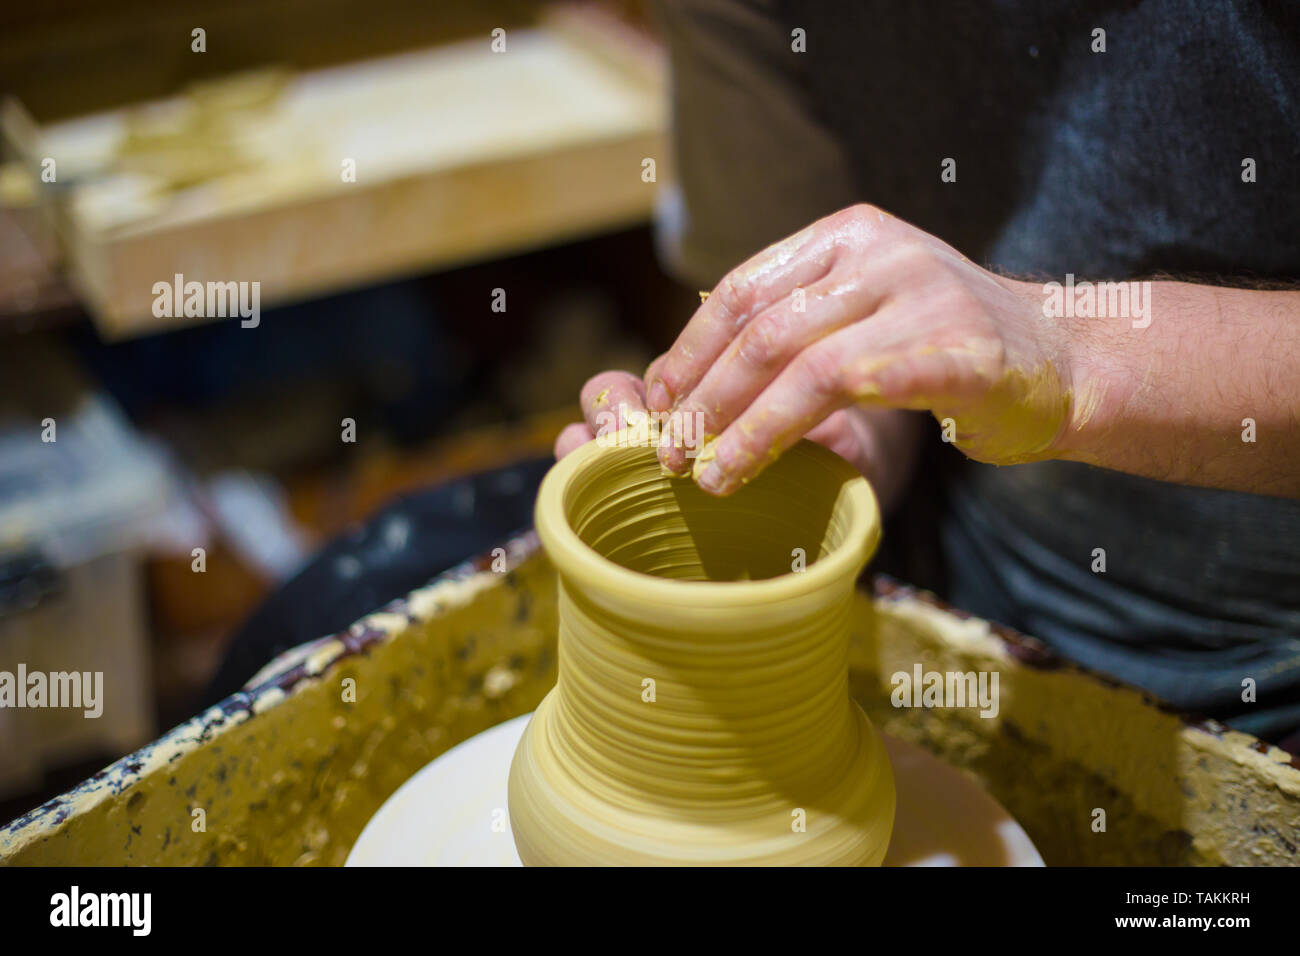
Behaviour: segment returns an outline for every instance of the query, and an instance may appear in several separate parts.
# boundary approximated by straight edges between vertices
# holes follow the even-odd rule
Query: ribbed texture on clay
[[[847,690],[848,624],[854,581],[876,541],[878,518],[870,491],[850,467],[822,448],[803,442],[733,497],[713,499],[688,482],[663,477],[651,448],[599,448],[593,443],[556,466],[539,495],[538,531],[560,574],[560,678],[530,723],[511,766],[510,819],[521,858],[528,864],[876,864],[886,852],[895,807],[892,775],[879,738]],[[804,549],[808,570],[791,573],[795,548]],[[643,699],[646,678],[654,681],[654,702]]]

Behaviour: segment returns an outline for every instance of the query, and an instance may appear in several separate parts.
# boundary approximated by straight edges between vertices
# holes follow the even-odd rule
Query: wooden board
[[[642,160],[653,157],[661,177],[667,168],[663,71],[656,48],[642,35],[611,20],[567,13],[550,17],[539,28],[509,32],[504,53],[492,51],[490,35],[435,49],[306,73],[265,70],[198,85],[179,97],[36,128],[12,103],[5,115],[5,137],[15,142],[60,235],[75,284],[107,337],[128,336],[201,319],[156,317],[153,286],[181,273],[187,282],[259,282],[261,308],[383,279],[631,225],[649,217],[655,185],[642,180]],[[41,162],[55,160],[56,183],[39,182]]]

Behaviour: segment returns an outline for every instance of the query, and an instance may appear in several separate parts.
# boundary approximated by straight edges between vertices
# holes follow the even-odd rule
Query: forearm
[[[1159,480],[1300,498],[1300,292],[1253,291],[1171,282],[1149,283],[1150,324],[1139,328],[1148,317],[1064,318],[1078,347],[1073,359],[1071,420],[1058,438],[1056,456]]]

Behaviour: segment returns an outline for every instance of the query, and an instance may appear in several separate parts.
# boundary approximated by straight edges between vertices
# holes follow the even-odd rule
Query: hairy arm
[[[1062,319],[1071,331],[1074,393],[1071,420],[1055,443],[1055,456],[1166,481],[1300,498],[1300,292],[1238,289],[1169,281],[1144,283],[1150,312],[1136,321],[1128,317],[1083,317]]]
[[[1081,284],[1018,281],[983,270],[944,242],[872,206],[853,206],[817,222],[732,269],[698,310],[671,350],[646,373],[645,397],[651,411],[678,410],[702,420],[711,451],[691,464],[671,434],[659,454],[666,469],[693,477],[710,494],[729,495],[795,441],[846,410],[879,407],[930,411],[943,427],[944,436],[972,459],[999,465],[1065,458],[1162,480],[1300,498],[1300,293],[1251,291],[1174,282]]]

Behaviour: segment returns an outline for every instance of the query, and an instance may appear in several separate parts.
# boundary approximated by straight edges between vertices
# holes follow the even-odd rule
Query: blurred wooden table
[[[548,10],[537,28],[508,31],[494,49],[490,34],[427,50],[309,72],[266,69],[197,84],[180,96],[47,125],[36,124],[15,100],[5,104],[3,132],[58,236],[73,284],[106,338],[131,336],[221,316],[157,316],[155,283],[258,283],[261,308],[392,278],[615,230],[649,218],[656,184],[643,175],[644,159],[655,160],[657,178],[667,174],[665,74],[658,46],[648,35],[598,11]],[[42,162],[56,161],[56,182],[41,181]]]

